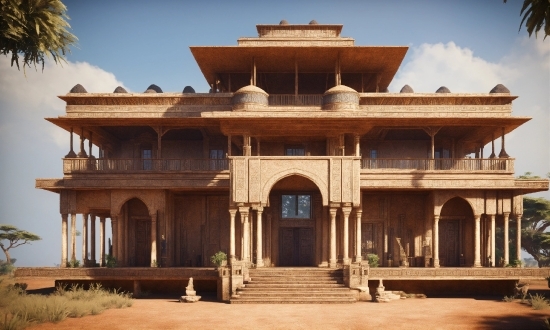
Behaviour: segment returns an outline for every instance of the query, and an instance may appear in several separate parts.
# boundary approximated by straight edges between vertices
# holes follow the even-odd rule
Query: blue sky
[[[9,58],[0,56],[0,154],[0,222],[12,224],[32,231],[42,236],[44,240],[12,250],[18,266],[54,266],[61,258],[61,223],[58,194],[34,189],[34,178],[58,178],[62,176],[62,158],[69,150],[69,137],[66,132],[45,121],[43,117],[55,117],[64,114],[64,103],[55,96],[67,93],[75,84],[80,83],[90,92],[112,92],[118,84],[134,92],[142,92],[153,82],[167,92],[181,92],[186,85],[191,85],[199,92],[208,92],[208,87],[189,50],[190,45],[236,45],[238,37],[256,36],[255,24],[276,24],[284,18],[292,24],[306,24],[313,19],[321,23],[344,24],[342,35],[355,38],[356,45],[406,45],[410,48],[401,67],[390,87],[390,92],[397,92],[405,84],[411,85],[416,92],[433,92],[443,84],[453,92],[486,93],[498,83],[503,83],[519,98],[514,103],[514,115],[535,118],[507,136],[506,149],[511,156],[516,158],[516,174],[530,172],[543,176],[550,171],[550,40],[528,38],[525,28],[519,32],[521,0],[512,0],[505,4],[500,0],[476,1],[315,1],[228,1],[224,2],[184,1],[76,1],[65,1],[73,32],[79,39],[78,44],[67,57],[68,63],[58,66],[48,63],[43,73],[27,69],[26,77],[15,68],[9,67]],[[550,198],[549,192],[536,195]]]

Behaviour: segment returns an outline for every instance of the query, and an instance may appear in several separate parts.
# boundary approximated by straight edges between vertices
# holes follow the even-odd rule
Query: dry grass
[[[68,289],[63,287],[58,287],[54,293],[48,296],[36,295],[28,295],[22,288],[11,285],[2,283],[0,286],[0,330],[19,330],[33,324],[48,322],[58,322],[63,320],[68,317],[78,318],[87,315],[96,315],[110,308],[122,308],[132,306],[133,302],[130,294],[107,290],[102,288],[100,284],[91,285],[89,289],[85,290],[79,286],[73,286]]]
[[[530,297],[529,302],[533,309],[538,310],[540,310],[550,308],[550,304],[549,304],[548,300],[546,300],[544,296],[539,294],[534,294],[536,295],[529,295]]]

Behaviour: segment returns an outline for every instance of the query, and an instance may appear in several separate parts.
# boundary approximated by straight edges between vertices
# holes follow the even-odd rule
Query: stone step
[[[258,291],[260,292],[252,291],[237,291],[237,295],[241,297],[295,297],[349,297],[350,295],[349,291],[302,291],[298,292],[278,291]]]
[[[349,288],[345,287],[346,286],[332,287],[297,287],[291,288],[275,286],[276,287],[247,287],[239,288],[236,290],[249,291],[260,291],[264,292],[271,291],[286,292],[284,291],[293,292],[310,292],[315,290],[317,291],[322,290],[326,292],[331,291],[340,291],[349,292]]]
[[[333,288],[342,287],[344,284],[332,283],[328,284],[310,283],[300,283],[302,282],[296,283],[258,283],[250,282],[246,284],[245,283],[245,287],[252,288],[264,287],[265,288],[272,287],[289,288],[287,289],[300,288]]]
[[[283,299],[280,297],[264,297],[262,298],[258,297],[257,299],[253,298],[248,298],[235,297],[230,300],[230,304],[245,304],[249,303],[258,304],[262,303],[269,304],[346,304],[355,303],[356,301],[353,297],[345,298],[341,297],[335,298],[321,298],[315,297],[309,298],[305,297],[289,298]]]
[[[244,282],[246,283],[279,284],[290,284],[294,283],[311,284],[343,284],[343,280],[336,280],[326,279],[328,280],[320,279],[309,279],[311,278],[303,279],[281,279],[283,278],[277,279],[267,279],[253,278],[252,280]]]

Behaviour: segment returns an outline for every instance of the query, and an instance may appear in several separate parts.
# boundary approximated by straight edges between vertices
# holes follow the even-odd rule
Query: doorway
[[[442,220],[439,224],[439,258],[441,266],[450,267],[460,267],[460,257],[461,221],[459,220]]]
[[[314,233],[313,228],[304,228],[300,227],[296,228],[290,228],[282,227],[280,230],[280,266],[291,266],[295,267],[304,266],[314,266]]]

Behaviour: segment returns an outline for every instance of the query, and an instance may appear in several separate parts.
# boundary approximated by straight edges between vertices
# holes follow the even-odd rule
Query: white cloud
[[[10,67],[9,58],[0,55],[0,155],[0,223],[8,223],[40,235],[43,239],[30,246],[25,245],[13,250],[13,257],[17,258],[21,256],[18,266],[52,266],[58,259],[61,244],[60,235],[59,196],[54,193],[34,189],[34,178],[50,177],[55,178],[62,178],[62,165],[61,158],[69,151],[69,134],[64,130],[44,120],[44,117],[56,117],[65,114],[65,103],[56,96],[67,94],[75,84],[80,83],[90,92],[111,92],[119,85],[123,85],[113,74],[86,63],[66,63],[61,67],[50,63],[46,65],[44,71],[31,69],[26,69],[26,76],[15,68]],[[75,138],[75,148],[78,143]]]
[[[513,115],[534,118],[506,136],[506,151],[516,159],[515,167],[517,175],[529,171],[542,176],[550,171],[550,43],[538,39],[525,37],[517,40],[510,52],[506,54],[496,63],[490,62],[476,56],[470,49],[461,47],[452,42],[445,44],[423,44],[412,49],[412,53],[391,84],[390,91],[397,92],[406,84],[410,85],[417,93],[431,93],[441,86],[445,86],[455,93],[488,93],[497,83],[502,83],[515,95],[520,97],[513,102]],[[500,148],[500,141],[496,140],[496,147]],[[542,194],[548,198],[550,193]],[[487,146],[485,152],[489,151]]]

